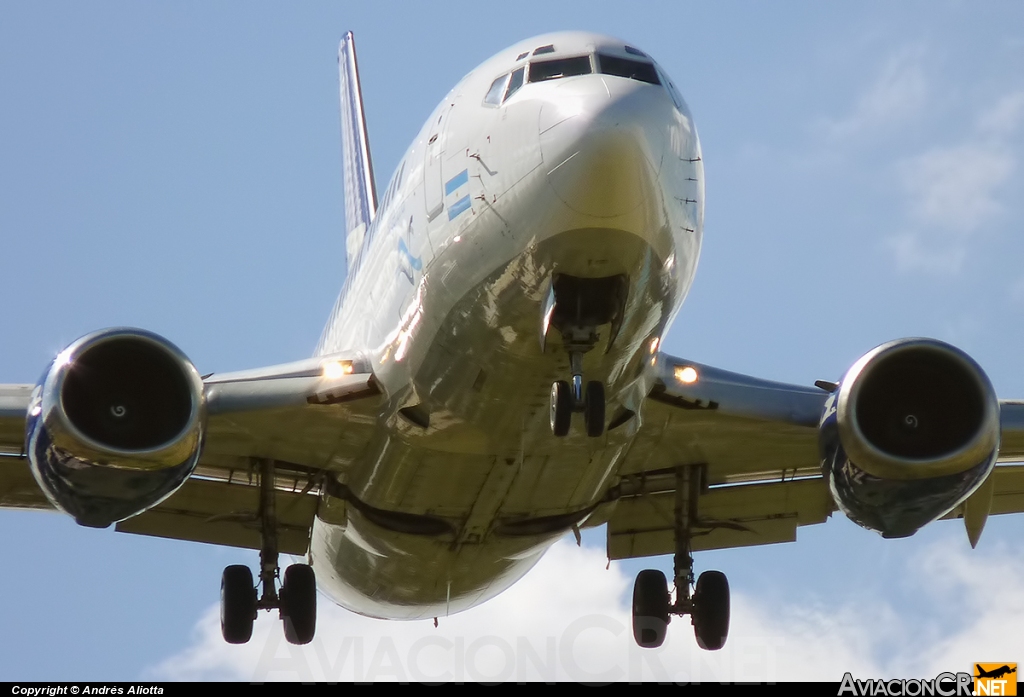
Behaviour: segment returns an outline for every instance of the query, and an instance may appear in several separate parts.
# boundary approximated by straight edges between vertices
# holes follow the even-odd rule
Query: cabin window
[[[553,45],[548,45],[536,48],[533,52],[533,56],[546,54],[553,53],[555,50]]]
[[[505,93],[504,99],[506,100],[522,87],[524,79],[525,68],[521,67],[511,73],[511,75],[508,86]]]
[[[500,105],[508,76],[507,74],[501,76],[493,81],[485,96],[484,101],[485,104],[497,106]]]
[[[648,62],[641,61],[602,54],[598,54],[598,60],[600,73],[628,78],[656,85],[661,84],[654,65]]]
[[[590,74],[592,70],[590,56],[576,56],[578,57],[565,58],[546,61],[534,61],[530,65],[529,83],[538,82],[572,76]]]
[[[516,61],[517,61],[521,60],[529,55],[529,51],[521,53],[517,56]]]

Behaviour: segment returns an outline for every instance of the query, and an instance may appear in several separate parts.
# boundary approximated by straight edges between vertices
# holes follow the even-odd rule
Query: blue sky
[[[204,373],[284,362],[309,355],[342,282],[344,248],[335,50],[343,31],[356,31],[373,158],[383,183],[437,100],[473,66],[514,41],[548,31],[577,28],[617,35],[652,54],[674,78],[692,108],[704,149],[707,183],[705,243],[694,289],[663,346],[667,351],[733,370],[799,383],[836,378],[863,352],[893,337],[923,335],[951,341],[976,357],[1003,397],[1024,397],[1024,235],[1024,7],[1013,3],[935,2],[820,4],[525,2],[513,5],[358,3],[168,5],[102,2],[7,4],[0,27],[0,248],[0,381],[33,382],[57,350],[91,329],[119,325],[145,326],[177,343]],[[694,663],[688,626],[672,625],[669,678],[832,677],[852,668],[881,677],[965,669],[971,660],[1021,660],[1024,644],[1012,628],[1024,621],[1024,518],[993,519],[974,553],[957,523],[938,524],[909,540],[886,542],[840,518],[802,532],[798,544],[698,555],[698,567],[726,570],[738,600],[730,653],[717,664]],[[82,529],[56,515],[0,512],[6,614],[0,626],[0,679],[252,678],[264,657],[283,657],[268,677],[299,677],[283,644],[275,654],[270,624],[248,650],[219,647],[209,632],[223,565],[255,562],[256,554]],[[601,578],[600,533],[593,533],[580,553],[564,544],[511,596],[441,626],[453,642],[491,630],[544,643],[595,612],[617,622],[637,564],[616,565]],[[400,658],[432,627],[375,622],[326,609],[321,616],[322,656],[337,656],[344,635],[365,640],[364,676],[388,677],[386,660],[371,660],[393,644]],[[632,676],[628,643],[608,629],[588,634],[585,653]],[[530,617],[533,606],[545,620],[529,629],[500,623],[510,613]],[[1001,601],[1001,614],[985,610],[985,599]]]

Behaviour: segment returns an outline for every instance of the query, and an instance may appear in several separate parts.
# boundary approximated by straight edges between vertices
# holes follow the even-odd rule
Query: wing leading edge
[[[677,471],[687,465],[699,472],[699,494],[693,520],[693,550],[712,549],[794,541],[799,526],[824,522],[837,509],[821,470],[817,429],[829,394],[823,389],[766,381],[663,354],[657,360],[657,379],[643,409],[643,428],[626,460],[620,495],[608,520],[608,555],[614,559],[673,553]],[[1024,460],[1024,402],[1000,402],[1002,431],[999,464],[991,476],[990,514],[1024,512],[1024,466],[1007,464]],[[965,517],[971,498],[944,517]]]
[[[279,498],[278,515],[281,552],[304,555],[308,544],[310,526],[319,506],[318,492],[325,477],[343,471],[365,448],[376,423],[379,389],[367,363],[357,356],[331,355],[262,369],[211,375],[204,381],[207,415],[205,447],[195,472],[175,494],[152,509],[117,524],[118,531],[258,549],[260,541],[257,513],[259,478],[253,463],[269,458],[278,462],[274,486]],[[48,510],[53,508],[33,478],[24,451],[26,414],[34,385],[0,385],[0,500],[0,507]]]
[[[765,381],[662,354],[659,358],[657,379],[642,412],[644,427],[626,458],[608,529],[609,557],[622,558],[671,553],[676,473],[681,464],[698,467],[701,487],[693,546],[695,550],[794,541],[798,526],[823,522],[836,509],[821,473],[817,444],[817,423],[828,394],[820,389]],[[195,474],[175,495],[157,507],[118,525],[122,531],[237,546],[259,547],[253,462],[264,457],[282,463],[275,487],[283,498],[283,549],[302,554],[317,507],[317,493],[324,473],[344,471],[365,449],[376,423],[379,390],[369,369],[359,357],[333,355],[250,371],[210,375],[205,382],[208,415],[206,447]],[[52,509],[31,475],[24,454],[25,417],[34,385],[0,385],[0,508]],[[992,475],[990,514],[1024,512],[1024,466],[1007,464],[1024,460],[1024,401],[1002,401],[1000,463]],[[965,517],[970,500],[945,517]],[[698,376],[694,382],[682,382],[688,367]],[[325,375],[328,363],[336,368],[332,377]]]

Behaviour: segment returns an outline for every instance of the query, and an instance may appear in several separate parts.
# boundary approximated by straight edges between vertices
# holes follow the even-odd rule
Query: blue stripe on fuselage
[[[470,207],[470,197],[467,195],[450,205],[448,211],[449,220],[453,219]]]
[[[461,186],[462,186],[468,183],[468,170],[464,170],[448,181],[445,186],[445,196],[449,195]]]

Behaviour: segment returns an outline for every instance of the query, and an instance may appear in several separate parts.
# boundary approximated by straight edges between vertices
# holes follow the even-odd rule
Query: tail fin
[[[339,66],[344,188],[347,263],[350,270],[362,247],[363,239],[376,211],[377,200],[360,87],[353,32],[347,32],[339,45],[338,60]]]

